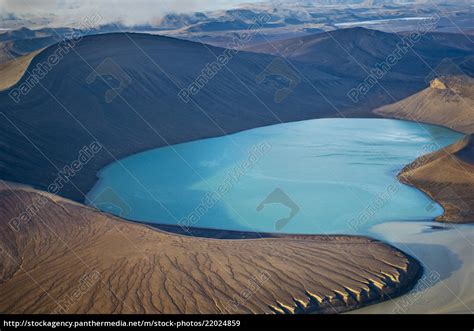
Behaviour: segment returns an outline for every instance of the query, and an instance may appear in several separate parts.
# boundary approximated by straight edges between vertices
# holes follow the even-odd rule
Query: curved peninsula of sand
[[[230,240],[195,238],[166,233],[105,214],[64,198],[4,182],[0,189],[0,261],[3,268],[0,272],[0,310],[5,313],[289,313],[309,312],[330,313],[346,311],[391,298],[409,290],[421,275],[421,266],[415,259],[388,245],[370,238],[350,236],[294,236],[245,240]],[[143,75],[157,70],[142,54],[131,54],[141,61],[130,61],[130,42],[137,42],[178,78],[189,72],[193,73],[213,58],[203,46],[169,38],[117,34],[85,38],[75,51],[96,66],[114,50],[114,59],[135,82],[124,91],[124,99],[117,98],[112,105],[104,100],[104,85],[86,83],[90,69],[73,53],[64,58],[42,82],[41,87],[34,88],[16,104],[4,93],[0,98],[8,107],[4,115],[7,120],[0,122],[5,142],[2,169],[9,179],[27,182],[45,190],[60,168],[75,159],[80,148],[96,138],[115,154],[95,158],[74,178],[83,192],[95,182],[95,173],[112,159],[166,144],[130,112],[126,97],[135,96],[135,86],[142,87],[139,91],[150,91],[158,87],[149,81],[157,81],[165,92],[158,101],[167,106],[159,108],[153,94],[147,94],[139,108],[143,116],[167,138],[166,142],[172,143],[223,134],[209,129],[209,118],[202,116],[193,104],[177,103],[165,97],[179,92],[160,76],[143,79]],[[252,127],[270,124],[275,120],[267,114],[255,112],[255,106],[235,109],[235,101],[247,93],[244,88],[219,89],[235,79],[224,72],[211,82],[199,101],[205,104],[217,98],[230,109],[227,113],[219,112],[223,107],[208,110],[208,114],[229,133]],[[320,112],[329,115],[329,108],[312,93],[299,94],[298,90],[274,110],[286,121],[314,118],[313,106],[322,104]],[[230,63],[235,72],[255,77],[274,57],[253,55],[242,52]],[[186,137],[178,136],[174,127],[186,115],[191,126]],[[266,100],[273,100],[273,89],[265,85],[256,85],[251,88]],[[70,124],[62,130],[43,130],[51,124],[45,122],[44,110],[49,112],[47,120],[54,118],[56,125]],[[80,202],[82,193],[66,187],[62,193]],[[236,110],[246,111],[247,121],[228,120]],[[203,63],[187,62],[173,57],[189,55]],[[133,150],[115,144],[124,139],[133,142]],[[33,149],[33,145],[48,154],[49,163]],[[329,83],[326,92],[337,90],[332,87],[333,77],[322,76]],[[87,124],[87,132],[72,120],[77,117]],[[47,91],[57,91],[55,98],[61,100],[62,107],[48,95]],[[288,113],[285,108],[289,103],[301,112]],[[31,107],[31,100],[47,100],[38,107]],[[166,117],[171,109],[178,113],[174,118]],[[67,71],[70,79],[59,79]],[[96,42],[104,46],[97,53]],[[43,54],[37,61],[44,60],[48,54]],[[161,55],[173,51],[173,56]],[[70,91],[78,91],[76,95],[69,95]],[[83,98],[77,103],[79,92]]]
[[[472,136],[466,136],[465,138],[443,149],[419,158],[404,168],[398,176],[403,183],[413,186],[421,190],[441,205],[444,209],[444,214],[440,216],[435,220],[454,223],[470,223],[474,222],[474,165],[463,159],[464,154],[472,161],[474,147]]]
[[[457,223],[474,223],[474,142],[472,136],[474,132],[474,79],[464,75],[443,76],[432,80],[429,87],[418,93],[396,103],[379,108],[374,111],[378,115],[390,118],[395,118],[444,126],[468,135],[465,138],[448,147],[420,157],[403,169],[398,176],[402,182],[420,189],[443,207],[445,211],[443,215],[437,218],[438,221]]]
[[[4,313],[298,313],[310,312],[327,313],[347,311],[402,294],[410,289],[421,274],[421,268],[417,261],[384,243],[363,237],[335,236],[294,236],[247,240],[230,240],[195,238],[162,232],[144,225],[134,224],[100,212],[71,201],[39,191],[3,182],[0,191],[0,256],[2,267],[0,278],[0,310]]]

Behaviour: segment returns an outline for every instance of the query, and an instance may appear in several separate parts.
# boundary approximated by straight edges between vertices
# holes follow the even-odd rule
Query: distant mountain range
[[[471,2],[465,1],[365,1],[360,0],[348,1],[322,1],[298,1],[286,2],[276,1],[242,5],[238,8],[208,12],[182,13],[170,13],[146,23],[128,26],[118,22],[100,21],[93,30],[84,32],[86,34],[118,32],[144,32],[170,36],[209,44],[222,47],[232,47],[232,42],[252,27],[258,18],[264,15],[269,18],[260,28],[252,33],[252,38],[246,41],[247,45],[270,41],[280,40],[343,28],[360,26],[390,32],[409,31],[416,30],[424,19],[437,15],[439,19],[433,31],[458,33],[462,31],[468,32],[474,30]],[[14,30],[0,34],[0,63],[6,61],[10,56],[16,57],[58,41],[72,31],[79,32],[80,23],[69,29],[70,23],[57,21],[58,16],[45,21],[45,17],[38,21],[17,16],[10,13],[1,14],[3,28]],[[31,30],[23,27],[31,27]]]
[[[325,71],[344,77],[362,78],[369,75],[373,69],[378,66],[382,69],[387,68],[387,72],[384,76],[385,79],[405,79],[409,80],[424,79],[428,69],[435,67],[443,58],[451,58],[457,61],[473,54],[473,45],[469,38],[460,34],[430,33],[421,37],[415,43],[405,38],[405,34],[394,34],[360,28],[336,30],[330,33],[325,33],[276,41],[271,43],[264,43],[249,47],[246,49],[254,52],[265,53],[292,59],[300,62],[312,64]],[[398,53],[401,60],[392,65],[386,59],[391,55],[396,57]]]

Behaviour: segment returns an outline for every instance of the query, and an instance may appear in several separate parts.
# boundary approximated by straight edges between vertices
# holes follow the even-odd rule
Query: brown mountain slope
[[[437,219],[440,221],[459,223],[469,223],[474,222],[474,167],[473,163],[474,149],[474,145],[472,136],[467,136],[466,138],[446,148],[425,156],[420,157],[411,164],[405,167],[399,175],[400,180],[405,183],[416,187],[420,189],[442,205],[445,211],[443,215]]]
[[[447,77],[440,77],[432,80],[429,87],[407,98],[393,104],[381,107],[375,110],[375,113],[387,117],[397,118],[442,125],[461,132],[469,134],[474,133],[474,79],[467,76],[449,76]]]
[[[0,64],[0,78],[1,76],[0,85],[0,91],[4,90],[9,88],[18,82],[25,72],[35,55],[39,53],[42,50],[38,50],[33,52],[15,59],[13,59],[5,63]]]
[[[474,131],[474,79],[465,75],[447,75],[435,78],[430,82],[430,86],[424,90],[398,102],[376,109],[375,113],[381,116],[434,124],[443,126],[471,135],[460,141],[442,150],[422,156],[403,169],[399,176],[402,181],[408,184],[419,188],[443,206],[445,213],[437,219],[444,222],[465,223],[474,222],[474,149],[472,139]]]
[[[43,48],[53,44],[61,40],[61,37],[56,36],[38,37],[14,40],[1,40],[1,34],[0,37],[0,64],[3,64],[7,62]]]
[[[417,262],[387,245],[364,237],[332,236],[298,236],[249,240],[225,240],[194,238],[169,234],[103,214],[73,202],[35,190],[16,187],[3,183],[0,187],[0,268],[0,310],[4,313],[49,313],[53,312],[86,313],[284,313],[313,311],[323,313],[349,310],[376,300],[387,299],[409,289],[420,274],[421,268]],[[16,218],[28,209],[31,217]]]

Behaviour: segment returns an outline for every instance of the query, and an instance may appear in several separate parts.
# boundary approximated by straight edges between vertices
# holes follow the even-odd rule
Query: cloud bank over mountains
[[[89,16],[96,15],[100,15],[103,19],[103,23],[118,22],[129,25],[145,24],[152,23],[157,19],[169,13],[191,13],[189,12],[223,9],[238,5],[242,1],[238,0],[164,0],[103,0],[99,1],[93,0],[0,0],[0,16],[12,19],[29,20],[42,19],[42,21],[47,21],[56,26],[70,24],[74,24]],[[248,0],[245,2],[251,2],[254,0]]]

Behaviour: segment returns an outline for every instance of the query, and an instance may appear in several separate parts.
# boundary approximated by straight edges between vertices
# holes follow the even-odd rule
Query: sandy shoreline
[[[48,204],[15,231],[7,224],[33,204],[33,198],[44,194],[33,189],[15,188],[0,184],[0,235],[2,239],[0,258],[5,267],[0,274],[0,291],[5,294],[0,300],[0,310],[5,313],[49,313],[64,309],[71,313],[303,313],[309,312],[324,313],[344,312],[398,296],[413,288],[421,276],[422,266],[414,258],[391,246],[369,238],[354,236],[282,236],[263,233],[264,240],[230,240],[237,239],[256,239],[260,234],[193,229],[193,236],[210,237],[229,240],[211,240],[173,235],[128,222],[56,196],[47,195]],[[466,166],[472,174],[474,167],[458,154],[473,144],[467,140],[415,161],[398,176],[401,180],[422,190],[444,207],[446,212],[439,220],[450,222],[474,222],[474,182],[466,181]],[[88,287],[77,300],[65,307],[72,289],[82,285],[83,276],[97,274],[101,276],[95,281],[88,280]],[[461,279],[460,294],[472,281],[472,272],[445,278],[453,285]],[[447,187],[456,193],[457,203],[439,194]],[[424,243],[432,245],[450,240],[441,234]],[[180,234],[178,227],[153,224],[155,228]],[[461,306],[452,303],[439,312],[464,311]],[[92,186],[94,171],[87,171],[88,180],[83,187]],[[368,313],[388,309],[377,306],[366,308]],[[464,252],[463,269],[472,265],[465,260],[465,248],[458,248]],[[407,243],[424,240],[414,234]],[[388,308],[398,304],[396,299],[386,303]],[[443,292],[437,291],[432,296],[433,300]],[[17,70],[10,77],[19,79]],[[471,208],[466,213],[462,210],[466,205]],[[427,250],[414,250],[420,254],[425,254]],[[457,168],[461,162],[463,172]],[[105,164],[105,158],[98,163]]]
[[[84,275],[88,275],[88,287],[80,297],[66,307],[69,313],[300,313],[308,312],[331,313],[347,311],[402,294],[412,288],[422,271],[417,261],[384,243],[363,237],[339,236],[298,236],[249,240],[222,240],[186,237],[157,231],[146,226],[131,223],[60,198],[51,199],[31,189],[12,188],[5,182],[0,191],[0,215],[1,257],[4,268],[0,276],[0,310],[5,313],[50,313],[62,309],[70,291],[79,286]],[[8,222],[34,203],[42,195],[48,202],[25,222],[19,222],[18,231],[13,231]],[[94,275],[99,275],[96,281],[89,280]]]
[[[352,312],[364,314],[385,313],[391,314],[404,313],[412,314],[439,313],[472,314],[474,310],[474,290],[472,286],[474,280],[473,255],[474,233],[474,225],[440,224],[436,222],[393,222],[375,226],[372,231],[376,237],[383,240],[388,240],[392,245],[410,253],[421,262],[424,268],[424,273],[413,289],[406,294],[397,298]]]
[[[388,245],[365,237],[306,235],[287,236],[201,229],[192,229],[192,237],[165,233],[172,232],[187,235],[177,226],[135,224],[97,211],[77,203],[24,186],[5,183],[0,192],[1,235],[12,236],[7,221],[26,208],[36,194],[44,196],[51,202],[21,228],[13,242],[9,239],[6,247],[1,247],[4,261],[6,253],[11,261],[2,276],[0,291],[10,294],[0,304],[3,312],[57,312],[69,289],[80,283],[83,276],[97,271],[101,278],[77,302],[65,308],[71,313],[230,313],[337,313],[349,311],[373,304],[375,308],[369,307],[356,311],[362,313],[385,312],[399,308],[423,280],[422,265],[415,258],[420,254],[428,254],[426,250],[409,249],[408,253],[415,252],[413,258],[403,252],[407,246],[401,246],[390,236],[380,238],[394,243],[395,249]],[[470,274],[461,269],[449,282],[453,283],[463,279],[463,284],[468,284]],[[48,293],[47,297],[35,286],[25,286],[26,278],[35,278]],[[239,299],[248,288],[259,290],[249,301]],[[254,268],[265,270],[261,281],[251,278],[257,273]],[[68,283],[59,289],[54,286],[57,277]],[[37,252],[46,252],[39,266],[35,261]],[[444,311],[464,311],[454,303]],[[158,284],[166,289],[160,295],[153,295]],[[183,298],[197,291],[199,296],[189,300]],[[59,243],[49,232],[51,228],[56,230],[54,236],[61,238]],[[434,237],[430,244],[443,241],[443,237]],[[157,268],[168,271],[160,276],[156,274]],[[32,256],[24,247],[34,247]],[[464,269],[470,266],[464,255]],[[168,285],[170,278],[176,279],[176,284]],[[184,278],[192,283],[183,286]],[[126,244],[124,234],[132,240]],[[393,299],[406,293],[400,300]],[[22,261],[20,270],[16,261]],[[224,265],[225,272],[218,271]],[[73,245],[74,252],[67,249]],[[32,300],[38,304],[28,305]],[[218,238],[227,240],[205,239]]]
[[[444,213],[436,220],[451,223],[470,223],[474,222],[474,166],[460,158],[459,156],[464,150],[472,148],[473,140],[471,136],[465,136],[467,137],[443,149],[421,157],[405,167],[398,176],[401,182],[416,187],[425,193],[444,208]]]

